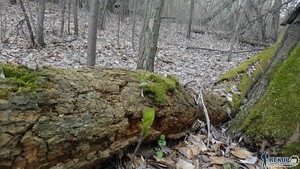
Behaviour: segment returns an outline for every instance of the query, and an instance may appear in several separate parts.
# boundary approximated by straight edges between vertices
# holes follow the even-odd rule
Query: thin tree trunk
[[[96,48],[97,30],[97,22],[99,11],[99,0],[92,0],[91,2],[91,6],[89,16],[89,22],[88,35],[87,60],[87,65],[90,66],[95,66],[96,52]]]
[[[74,33],[77,37],[79,33],[78,30],[78,19],[77,8],[77,4],[78,0],[74,0],[73,8],[74,16]]]
[[[66,3],[66,0],[62,0],[61,4],[62,2],[61,6],[62,5],[61,20],[60,35],[63,35],[64,28],[65,18],[65,12],[66,6],[65,8]]]
[[[271,33],[271,41],[274,42],[277,40],[278,33],[279,27],[280,14],[280,10],[278,10],[280,7],[282,3],[282,0],[275,0],[274,4],[272,8],[272,16]]]
[[[230,62],[231,61],[233,48],[238,35],[238,31],[242,16],[244,12],[243,11],[243,4],[241,4],[240,11],[236,14],[238,14],[238,18],[234,32],[233,37],[232,37],[230,46],[229,53],[227,58],[227,62]]]
[[[121,20],[122,16],[121,15],[121,11],[122,10],[118,9],[118,22],[117,29],[118,27],[117,34],[117,46],[121,45],[120,44],[120,30],[121,22],[122,18]]]
[[[33,31],[36,35],[36,29],[34,28],[36,28],[32,14],[32,11],[30,5],[29,0],[26,0],[26,1],[28,8],[30,22],[32,26]]]
[[[133,2],[133,21],[132,25],[133,23],[132,30],[131,42],[132,44],[132,51],[134,54],[135,50],[135,46],[134,42],[135,34],[136,18],[136,9],[137,11],[136,6],[136,2],[137,4],[136,0],[133,0],[132,4]]]
[[[37,42],[39,46],[39,47],[43,48],[45,46],[44,37],[44,26],[45,10],[45,6],[46,0],[39,0],[38,17],[38,23],[37,38]]]
[[[106,16],[107,12],[107,8],[108,0],[104,0],[100,2],[104,2],[102,6],[102,10],[99,11],[101,11],[100,20],[100,24],[99,28],[100,30],[104,30],[105,28]]]
[[[217,16],[224,10],[235,2],[237,0],[228,0],[224,2],[222,2],[222,5],[210,15],[209,15],[205,17],[203,17],[203,19],[201,23],[201,25],[205,25],[211,21]]]
[[[190,13],[188,26],[187,35],[187,39],[190,39],[191,35],[190,37],[192,24],[194,9],[194,0],[190,0]]]
[[[147,5],[147,9],[146,9],[144,21],[140,38],[139,49],[137,67],[137,69],[141,69],[147,71],[154,72],[154,63],[156,52],[160,26],[161,21],[161,17],[164,4],[164,0],[148,0]]]
[[[69,36],[71,33],[70,28],[70,24],[71,20],[70,17],[71,19],[71,0],[68,0],[68,22],[67,29]]]
[[[32,48],[35,48],[36,46],[35,42],[34,37],[33,31],[30,23],[29,18],[26,12],[26,10],[23,3],[23,0],[18,1],[20,2],[20,5],[25,18],[25,19],[28,29],[30,35],[31,45]]]

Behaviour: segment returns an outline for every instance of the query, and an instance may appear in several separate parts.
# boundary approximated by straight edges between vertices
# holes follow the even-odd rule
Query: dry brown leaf
[[[211,164],[217,164],[222,165],[226,163],[233,163],[234,161],[234,160],[229,158],[223,157],[212,156],[211,158],[210,156]]]
[[[242,159],[246,159],[251,157],[253,153],[250,152],[246,150],[240,148],[236,148],[238,149],[231,151],[231,152],[234,156]]]
[[[192,150],[189,148],[186,147],[182,148],[177,148],[178,151],[182,154],[189,159],[193,158],[194,155],[193,154]]]
[[[193,152],[191,153],[195,156],[200,154],[201,150],[199,146],[197,145],[192,145],[190,146],[187,147]]]
[[[220,151],[222,143],[218,143],[211,145],[211,149],[214,151]]]
[[[176,164],[176,169],[195,169],[195,166],[192,164],[184,160],[181,159],[180,158]]]
[[[154,157],[156,161],[165,165],[169,166],[170,169],[170,167],[173,168],[175,167],[175,162],[172,160],[171,160],[164,158],[159,158],[155,156]]]

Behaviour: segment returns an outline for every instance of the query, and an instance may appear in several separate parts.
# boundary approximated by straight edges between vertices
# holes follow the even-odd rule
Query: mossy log
[[[151,73],[121,69],[95,68],[65,69],[43,68],[36,71],[31,71],[24,67],[18,67],[11,65],[0,65],[6,77],[0,80],[0,169],[15,168],[25,168],[29,169],[38,168],[88,168],[121,151],[128,146],[136,144],[140,133],[140,124],[143,108],[154,108],[156,113],[155,120],[145,140],[157,140],[162,133],[168,138],[174,139],[184,136],[189,130],[196,119],[205,119],[201,108],[195,103],[194,99],[178,82],[174,77],[170,76],[165,78]]]

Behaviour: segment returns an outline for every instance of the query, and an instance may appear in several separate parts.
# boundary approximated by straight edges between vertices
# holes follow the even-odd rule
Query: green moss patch
[[[0,82],[0,97],[3,98],[7,98],[11,93],[15,93],[29,91],[34,91],[39,88],[41,87],[41,83],[38,82],[41,78],[41,77],[40,73],[33,71],[27,69],[26,67],[22,66],[17,66],[9,64],[3,64],[5,65],[0,65],[0,72],[2,69],[5,76],[5,79],[1,79]]]
[[[300,122],[300,81],[299,77],[300,73],[300,42],[296,47],[291,53],[289,57],[274,74],[266,91],[266,92],[255,106],[252,111],[246,119],[241,128],[245,131],[245,133],[258,141],[262,139],[283,139],[285,140],[291,137],[297,126]]]
[[[147,72],[142,72],[138,73],[138,80],[143,84],[141,85],[143,89],[145,94],[150,94],[151,97],[156,101],[160,103],[164,103],[167,101],[167,97],[168,93],[173,93],[178,86],[179,86],[179,82],[174,76],[168,75],[167,77],[163,77],[159,75]]]
[[[294,142],[290,143],[285,147],[283,151],[283,155],[288,156],[290,156],[295,155],[300,156],[300,142]]]

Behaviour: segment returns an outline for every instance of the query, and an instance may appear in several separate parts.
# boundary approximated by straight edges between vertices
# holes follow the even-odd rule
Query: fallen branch
[[[55,44],[67,43],[77,40],[77,38],[72,38],[74,39],[60,41],[53,41],[50,43]]]
[[[157,58],[157,60],[159,60],[165,63],[170,64],[174,64],[174,62],[172,61],[166,60],[161,58]]]
[[[207,127],[207,139],[208,137],[207,147],[209,147],[209,143],[211,139],[211,125],[210,120],[207,109],[205,105],[203,97],[202,88],[201,84],[196,80],[193,80],[189,82],[185,85],[183,86],[185,87],[189,84],[193,82],[196,82],[199,88],[200,88],[199,92],[197,92],[195,91],[197,90],[193,89],[196,93],[198,94],[197,95],[193,95],[192,93],[192,95],[194,98],[197,105],[202,106],[204,114],[205,114],[205,116]]]
[[[216,51],[223,53],[229,53],[229,51],[221,50],[217,49],[213,49],[200,47],[186,47],[186,49],[190,49],[201,50],[207,50],[211,52]],[[232,51],[232,53],[241,53],[252,52],[266,50],[264,49],[253,49],[251,50],[246,50],[236,51]]]

